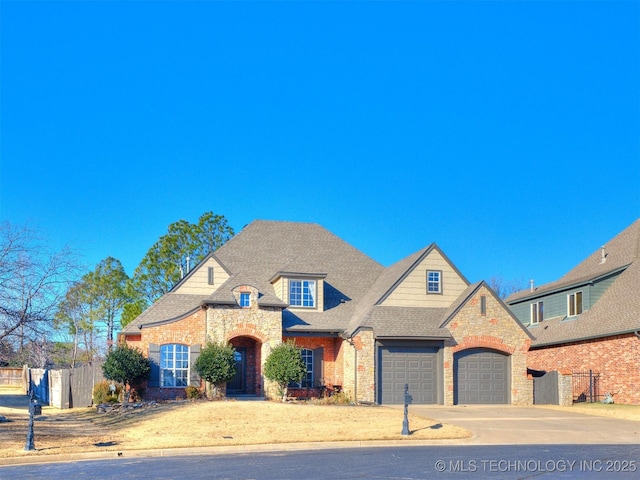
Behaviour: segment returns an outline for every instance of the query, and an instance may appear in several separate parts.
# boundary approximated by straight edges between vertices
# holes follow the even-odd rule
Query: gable
[[[381,300],[378,305],[385,306],[447,308],[464,292],[468,285],[466,280],[436,246],[426,251],[424,256],[419,259]],[[428,272],[440,272],[441,293],[427,293],[427,278]]]
[[[173,293],[195,295],[200,295],[207,296],[213,293],[221,285],[229,279],[229,274],[213,255],[210,255],[185,277],[175,288]],[[210,278],[214,282],[210,284]]]

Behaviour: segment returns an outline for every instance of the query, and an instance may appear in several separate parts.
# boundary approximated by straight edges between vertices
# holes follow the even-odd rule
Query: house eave
[[[548,289],[543,285],[523,296],[515,298],[512,300],[507,299],[506,304],[509,305],[514,305],[527,302],[554,294],[575,289],[583,286],[592,285],[596,282],[617,274],[622,272],[628,268],[631,264],[625,265],[593,277],[583,278],[576,281],[555,286],[555,287]]]
[[[282,277],[288,278],[305,279],[323,279],[327,277],[327,273],[319,273],[299,272],[281,271],[277,271],[269,280],[270,284]]]

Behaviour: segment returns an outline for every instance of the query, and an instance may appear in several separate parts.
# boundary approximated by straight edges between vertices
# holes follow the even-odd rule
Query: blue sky
[[[470,281],[500,276],[507,280],[542,283],[556,279],[640,216],[640,1],[339,2],[1,1],[1,51],[0,219],[17,224],[29,223],[44,231],[56,249],[67,243],[81,253],[88,269],[109,255],[121,260],[129,275],[170,223],[182,219],[194,222],[207,210],[223,215],[237,231],[254,219],[317,222],[387,266],[435,241]]]

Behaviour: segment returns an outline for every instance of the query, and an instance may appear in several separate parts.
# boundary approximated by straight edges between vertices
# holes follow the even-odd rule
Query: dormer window
[[[574,316],[582,314],[583,308],[582,295],[582,291],[580,291],[567,295],[568,307],[568,316]]]
[[[241,292],[240,295],[239,299],[239,303],[241,307],[250,307],[251,302],[250,301],[250,293],[248,292]]]
[[[316,280],[297,280],[293,279],[289,281],[289,304],[294,307],[316,308]]]
[[[531,303],[531,324],[536,324],[542,322],[544,319],[544,306],[542,301]]]

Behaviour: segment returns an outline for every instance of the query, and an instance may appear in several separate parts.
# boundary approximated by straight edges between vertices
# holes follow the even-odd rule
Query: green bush
[[[217,398],[221,396],[220,387],[226,382],[234,378],[236,372],[235,351],[231,345],[218,343],[208,343],[202,350],[195,362],[194,367],[199,376],[212,384],[214,388],[213,397]]]
[[[143,355],[141,351],[122,343],[108,353],[102,368],[103,372],[105,378],[125,385],[130,387],[147,379],[150,372],[150,361]],[[125,402],[128,395],[125,394]]]
[[[265,363],[264,374],[266,378],[277,383],[279,388],[279,392],[282,396],[282,401],[286,401],[287,389],[288,384],[292,382],[300,382],[306,373],[306,366],[302,358],[301,349],[292,342],[288,341],[275,347],[269,355]]]

